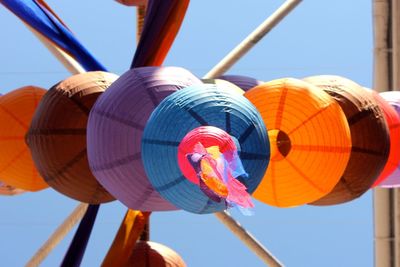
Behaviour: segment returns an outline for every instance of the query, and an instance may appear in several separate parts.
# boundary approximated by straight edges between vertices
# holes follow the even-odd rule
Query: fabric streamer
[[[246,187],[236,178],[241,177],[248,177],[248,175],[244,170],[236,150],[232,151],[228,151],[221,153],[219,146],[204,147],[202,143],[200,142],[194,145],[192,153],[186,154],[187,161],[190,163],[197,176],[200,189],[212,200],[218,203],[222,201],[224,202],[227,208],[237,207],[243,214],[248,215],[252,214],[251,210],[254,206],[250,198],[250,196],[246,191]],[[181,141],[184,142],[185,138]]]
[[[130,68],[133,68],[147,66],[160,66],[163,62],[178,32],[186,13],[189,4],[189,0],[149,0],[147,6],[147,11],[144,23],[144,27]]]
[[[151,213],[132,210],[128,210],[121,224],[119,229],[109,250],[101,265],[103,267],[115,267],[132,266],[128,264],[128,263],[136,244],[148,221]]]
[[[397,124],[393,123],[395,124],[390,125],[389,123],[389,127],[391,139],[391,147],[396,145],[396,150],[391,148],[389,157],[388,162],[391,162],[393,164],[397,164],[395,170],[385,179],[378,185],[381,187],[391,188],[394,187],[400,187],[400,163],[395,160],[396,156],[391,153],[400,154],[400,151],[398,143],[400,140],[398,137],[393,140],[392,137],[393,132],[393,136],[397,136],[396,132],[400,131],[400,129]],[[400,91],[390,91],[388,92],[384,92],[379,94],[385,101],[391,105],[400,117]]]
[[[256,106],[268,128],[268,134],[271,145],[271,161],[263,178],[253,195],[258,200],[270,205],[280,207],[290,207],[302,205],[316,200],[326,195],[335,187],[346,167],[350,156],[351,142],[349,127],[344,113],[334,99],[318,88],[301,80],[289,78],[285,78],[271,81],[255,87],[246,92],[245,96]]]
[[[390,150],[388,159],[386,164],[384,168],[378,178],[374,183],[372,187],[379,186],[377,185],[385,184],[386,179],[397,169],[400,163],[400,117],[393,106],[392,106],[380,95],[376,92],[372,90],[365,88],[368,92],[370,92],[381,108],[384,114],[387,125],[389,129],[390,141]]]
[[[65,195],[79,201],[92,204],[98,204],[115,200],[112,196],[100,185],[90,170],[87,158],[86,139],[86,132],[87,122],[90,110],[99,96],[119,77],[107,72],[95,71],[74,75],[53,86],[43,97],[35,113],[26,137],[36,167],[42,176],[52,188]]]
[[[187,267],[184,261],[180,255],[172,249],[161,244],[149,241],[139,241],[135,246],[133,250],[131,258],[130,258],[127,266],[134,267]]]
[[[48,185],[39,174],[35,168],[29,149],[25,142],[25,135],[28,129],[36,108],[41,98],[47,92],[44,89],[33,86],[27,86],[12,91],[0,97],[0,181],[10,186],[29,191],[38,191],[47,188]]]
[[[202,84],[200,80],[187,70],[176,67],[143,67],[133,69],[125,73],[115,82],[99,97],[90,113],[87,128],[87,138],[88,158],[90,167],[97,180],[102,184],[107,191],[129,208],[145,211],[173,210],[178,209],[161,197],[149,182],[143,167],[141,149],[141,141],[144,128],[148,119],[156,106],[166,97],[176,91],[193,84]]]
[[[30,26],[57,46],[79,62],[86,70],[106,70],[89,52],[76,38],[65,25],[43,0],[0,0],[1,3],[13,13]]]
[[[369,93],[365,92],[365,89],[356,83],[340,76],[321,75],[317,76],[309,77],[304,80],[317,86],[335,99],[342,109],[346,116],[350,129],[352,144],[350,157],[346,168],[339,182],[329,194],[310,204],[313,205],[334,205],[350,201],[359,197],[371,187],[378,177],[386,164],[389,155],[390,143],[389,131],[383,113],[378,104]]]
[[[243,91],[247,91],[254,87],[263,83],[265,83],[264,82],[257,80],[257,79],[241,75],[223,75],[219,77],[218,78],[218,79],[225,80],[234,84],[241,88]]]
[[[194,183],[185,178],[179,166],[178,159],[178,149],[179,145],[187,133],[200,126],[214,126],[228,133],[237,143],[240,148],[239,156],[243,163],[244,168],[249,175],[248,179],[241,180],[246,187],[248,193],[254,192],[266,170],[269,160],[269,144],[265,126],[255,107],[244,97],[225,88],[210,84],[202,84],[188,87],[183,90],[178,91],[167,97],[158,105],[147,122],[142,139],[142,158],[146,173],[153,187],[166,199],[178,207],[190,212],[202,214],[220,211],[226,209],[225,203],[218,203],[213,201]]]
[[[62,267],[78,267],[80,266],[91,234],[97,215],[99,209],[99,205],[89,205],[89,206],[81,222],[80,223],[67,252],[64,257],[63,262],[59,265]]]

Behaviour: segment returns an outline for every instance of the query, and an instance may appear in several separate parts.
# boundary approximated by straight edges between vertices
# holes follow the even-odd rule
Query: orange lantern
[[[132,252],[129,262],[127,266],[138,267],[185,267],[186,265],[180,255],[170,248],[158,243],[147,241],[138,241],[136,245]]]
[[[366,92],[361,86],[354,82],[343,77],[323,75],[306,78],[305,81],[316,85],[335,98],[343,110],[347,118],[350,128],[352,143],[352,149],[349,161],[345,171],[340,181],[330,193],[317,201],[312,203],[314,205],[330,205],[342,203],[352,200],[360,196],[370,188],[379,176],[385,165],[389,156],[390,142],[389,131],[382,111],[379,106],[370,93]]]
[[[351,141],[349,128],[344,113],[334,99],[318,88],[301,80],[287,78],[271,81],[255,87],[246,92],[245,96],[254,104],[261,115],[267,127],[271,148],[271,156],[270,163],[261,183],[253,194],[256,199],[271,205],[281,207],[290,207],[305,204],[316,200],[329,193],[336,185],[344,171],[348,161],[350,153]]]
[[[90,110],[98,98],[119,76],[101,71],[95,71],[75,75],[68,78],[52,87],[44,96],[33,118],[27,137],[27,142],[31,150],[33,159],[38,170],[49,185],[60,193],[82,202],[93,204],[98,204],[115,200],[112,196],[103,188],[90,171],[87,157],[86,144],[86,127]]]
[[[25,142],[25,135],[28,130],[30,123],[36,108],[41,98],[47,92],[44,89],[33,86],[27,86],[12,91],[4,95],[0,99],[0,181],[10,186],[29,191],[37,191],[48,187],[47,183],[41,178],[35,167],[28,147]]]

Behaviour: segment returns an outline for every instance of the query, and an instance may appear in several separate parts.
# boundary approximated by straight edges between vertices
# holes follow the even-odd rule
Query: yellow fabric
[[[150,212],[143,212],[129,209],[126,214],[117,233],[111,246],[101,266],[104,267],[119,267],[126,266],[133,250],[150,216]]]

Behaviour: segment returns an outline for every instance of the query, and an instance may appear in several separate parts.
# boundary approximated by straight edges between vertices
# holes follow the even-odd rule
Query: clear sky
[[[247,75],[265,81],[285,77],[301,78],[309,75],[328,74],[342,75],[370,88],[372,82],[372,2],[362,0],[341,0],[331,1],[309,0],[303,2],[276,28],[227,73]],[[245,217],[234,212],[233,215],[287,266],[358,266],[367,267],[373,265],[373,228],[372,193],[368,192],[358,199],[346,204],[329,207],[316,207],[308,206],[286,209],[280,209],[268,206],[256,201],[255,216]],[[184,24],[164,64],[184,67],[201,77],[284,1],[270,0],[239,1],[235,0],[192,0]],[[248,267],[264,266],[260,260],[254,255],[212,215],[198,215],[178,211],[153,214],[151,218],[151,240],[167,245],[180,253],[189,267],[217,266]],[[85,46],[113,73],[122,74],[128,69],[135,49],[135,9],[120,5],[111,0],[47,0],[48,3],[73,31]],[[61,222],[78,203],[50,189],[39,192],[0,198],[0,266],[23,266]],[[4,93],[26,85],[35,85],[48,88],[70,75],[16,17],[0,5],[0,92]],[[101,207],[82,266],[99,266],[127,209],[122,204],[115,202]],[[71,233],[54,251],[42,266],[56,266],[60,263],[72,237]]]

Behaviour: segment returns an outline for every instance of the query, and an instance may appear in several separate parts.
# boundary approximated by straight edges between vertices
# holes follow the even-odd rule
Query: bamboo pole
[[[80,203],[68,217],[64,221],[54,232],[49,238],[35,254],[28,262],[25,266],[28,267],[35,267],[39,265],[49,254],[58,244],[58,243],[64,239],[64,238],[83,217],[89,205],[85,203]]]
[[[276,258],[258,241],[244,228],[225,211],[221,212],[215,213],[215,215],[220,222],[222,223],[238,237],[248,248],[252,251],[266,264],[272,267],[280,267],[284,265]]]
[[[256,44],[284,18],[303,0],[287,0],[284,4],[279,7],[276,11],[261,24],[240,43],[227,55],[213,68],[204,76],[204,79],[208,79],[220,76],[224,73],[230,68],[242,57]]]
[[[219,76],[226,72],[231,67],[242,57],[285,17],[287,15],[302,1],[300,0],[288,0],[281,6],[268,18],[249,35],[218,63],[202,78],[205,79],[211,79]],[[252,251],[265,263],[270,266],[276,267],[277,266],[284,266],[268,250],[254,237],[244,228],[225,211],[216,213],[215,214],[218,220],[222,223],[230,230]]]
[[[400,92],[400,0],[392,0],[391,9],[391,14],[392,30],[391,34],[392,50],[392,89]],[[394,191],[394,202],[393,209],[394,207],[395,243],[395,266],[400,267],[400,189],[396,188]]]
[[[400,16],[399,12],[400,4],[400,0],[373,0],[374,30],[374,89],[378,91],[396,90],[400,90],[400,56],[399,52],[400,46],[400,35],[399,30]],[[400,267],[400,193],[399,189],[376,188],[374,191],[374,200],[375,256],[375,266],[380,267]]]

